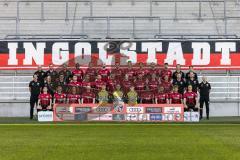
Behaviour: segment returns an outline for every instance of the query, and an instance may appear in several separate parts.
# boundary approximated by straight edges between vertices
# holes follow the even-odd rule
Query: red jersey
[[[122,83],[122,87],[125,94],[127,94],[129,90],[132,85],[132,82],[129,80],[123,80]]]
[[[107,69],[100,69],[98,72],[99,75],[101,75],[103,81],[106,82],[108,81],[106,80],[108,80],[110,75],[110,71]]]
[[[134,79],[135,74],[135,70],[132,68],[127,68],[124,72],[127,76],[128,74],[128,79],[131,81],[135,80]]]
[[[168,94],[164,93],[156,93],[155,95],[155,99],[157,99],[157,103],[160,104],[166,104],[167,102],[168,96],[169,98]]]
[[[84,92],[82,95],[83,104],[84,103],[93,103],[93,99],[95,98],[95,94],[91,92]]]
[[[85,75],[89,75],[91,83],[92,82],[95,80],[96,76],[96,72],[97,72],[95,68],[88,68],[85,73]]]
[[[112,79],[109,79],[107,82],[107,89],[109,92],[113,92],[115,89],[115,87],[117,83],[117,81]]]
[[[151,68],[149,69],[148,70],[148,77],[150,78],[152,74],[156,74],[154,75],[158,76],[159,72],[160,71],[156,68]]]
[[[178,93],[173,93],[169,94],[169,99],[171,99],[171,103],[174,104],[181,104],[182,102],[182,94]]]
[[[77,76],[78,79],[76,80],[79,82],[81,82],[83,78],[84,73],[83,70],[79,69],[76,69],[72,71],[72,74],[76,76]]]
[[[73,81],[68,84],[68,85],[72,87],[81,87],[82,85],[82,83],[80,82],[73,82]]]
[[[135,89],[140,95],[140,91],[141,93],[145,88],[145,81],[143,80],[137,80],[135,83]]]
[[[96,80],[94,84],[94,86],[97,91],[97,92],[101,90],[103,85],[107,85],[106,84],[103,80]]]
[[[160,71],[160,76],[163,81],[165,79],[163,78],[167,75],[169,79],[169,81],[171,81],[172,75],[172,71],[168,69],[164,69]]]
[[[165,87],[164,88],[164,92],[166,93],[170,93],[172,90],[172,83],[168,82],[162,81],[161,86]]]
[[[140,95],[140,98],[143,104],[148,103],[149,104],[153,103],[154,96],[152,92],[150,91],[144,91],[146,92],[142,92]]]
[[[91,82],[83,81],[82,83],[82,87],[83,91],[86,91],[86,87],[89,86],[93,87],[92,86],[92,83]]]
[[[76,104],[80,102],[78,100],[80,99],[80,95],[74,94],[68,94],[67,99],[68,97],[69,103],[70,104],[74,103],[73,104],[75,103]]]
[[[197,93],[193,92],[187,92],[185,93],[184,94],[184,98],[186,98],[186,104],[189,105],[194,105],[195,107],[196,103]]]
[[[149,88],[152,92],[156,92],[159,84],[160,83],[156,80],[151,80],[148,82],[148,86]]]
[[[60,104],[66,103],[65,102],[66,98],[66,94],[62,93],[61,94],[57,93],[54,94],[55,103]]]
[[[142,75],[144,77],[148,74],[148,70],[143,68],[139,68],[135,70],[135,75]]]
[[[114,74],[116,79],[123,79],[123,75],[122,77],[123,73],[123,70],[119,68],[115,68],[110,72],[113,74]]]
[[[47,94],[42,93],[42,94],[39,95],[40,105],[42,106],[46,106],[50,105],[50,101],[52,98],[52,96],[51,95],[47,93]]]

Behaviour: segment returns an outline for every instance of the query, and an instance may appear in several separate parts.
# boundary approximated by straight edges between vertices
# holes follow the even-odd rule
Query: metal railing
[[[137,35],[137,26],[136,21],[141,20],[157,21],[158,25],[157,30],[152,29],[153,34],[152,38],[154,38],[154,35],[159,36],[157,35],[167,34],[171,36],[171,34],[165,33],[163,29],[162,25],[171,21],[178,22],[183,21],[198,21],[196,22],[210,21],[214,23],[213,25],[216,25],[217,30],[219,30],[218,23],[217,25],[216,21],[221,21],[223,28],[221,33],[217,32],[216,36],[220,36],[233,35],[229,33],[229,21],[235,20],[240,22],[240,18],[239,14],[233,15],[228,15],[230,12],[227,7],[228,1],[224,0],[217,0],[213,1],[207,0],[196,1],[184,0],[179,1],[179,0],[166,1],[150,0],[151,1],[145,0],[121,1],[101,0],[68,1],[64,1],[59,0],[55,1],[45,1],[47,0],[39,1],[18,1],[0,1],[4,3],[16,3],[16,17],[6,17],[0,18],[0,22],[3,19],[14,19],[16,28],[14,32],[15,32],[16,37],[23,35],[26,37],[24,33],[21,32],[21,24],[25,21],[39,21],[43,24],[48,21],[55,21],[57,20],[64,21],[67,23],[72,22],[72,30],[68,33],[61,33],[67,35],[69,34],[73,36],[77,34],[73,31],[78,28],[77,35],[84,35],[88,36],[86,29],[85,23],[90,20],[93,21],[103,20],[106,26],[106,30],[100,38],[111,37],[111,32],[115,32],[111,27],[116,19],[124,21],[128,19],[132,27],[127,29],[131,32],[132,38],[142,38]],[[138,2],[146,2],[148,9],[146,15],[141,17],[137,16],[100,16],[95,16],[96,3],[100,2],[105,3],[110,7],[116,2],[121,3],[129,3],[129,6],[137,5]],[[52,18],[46,13],[46,9],[47,3],[60,3],[65,7],[61,9],[64,15],[56,18]],[[70,3],[83,3],[90,10],[86,13],[90,15],[88,16],[75,15],[77,9],[75,6],[74,16],[70,16]],[[181,17],[182,12],[180,12],[181,8],[180,3],[193,4],[197,8],[198,8],[197,12],[194,16],[186,17]],[[33,16],[25,17],[21,14],[24,10],[26,6],[32,4],[32,3],[37,4],[40,10],[38,18]],[[173,13],[173,17],[166,17],[161,15],[155,16],[156,14],[157,6],[161,6],[163,4],[171,4],[175,7],[169,12]],[[204,16],[205,11],[202,4],[208,4],[211,8],[210,14],[213,16]],[[215,11],[213,7],[216,2],[219,6],[221,14],[216,15]],[[75,22],[80,23],[81,28],[79,32],[79,27],[75,27]],[[201,30],[197,33],[193,33],[193,36],[197,37],[201,34]],[[14,33],[8,33],[6,38],[10,37],[14,37]],[[47,36],[43,34],[42,37]],[[59,36],[60,39],[64,37]],[[145,29],[152,30],[147,28]],[[31,37],[31,35],[28,36]]]
[[[240,76],[235,76],[225,75],[215,76],[208,75],[209,82],[211,83],[212,87],[211,93],[210,94],[211,102],[240,102]],[[19,75],[15,74],[15,75],[0,76],[1,79],[0,84],[0,101],[9,102],[14,101],[23,101],[21,100],[27,101],[29,100],[29,96],[28,85],[32,77],[31,75]],[[200,74],[199,76],[199,80],[200,80],[202,76]],[[23,81],[19,80],[19,78],[24,79]],[[8,79],[5,82],[4,79]]]

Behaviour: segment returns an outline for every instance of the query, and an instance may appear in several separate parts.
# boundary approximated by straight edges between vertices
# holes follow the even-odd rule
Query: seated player
[[[96,81],[95,79],[94,86],[95,92],[96,94],[101,90],[103,85],[107,85],[105,84],[107,83],[102,80],[102,76],[100,75],[98,75]]]
[[[146,90],[141,93],[139,97],[141,105],[142,104],[153,104],[154,102],[154,93],[152,91],[151,92],[147,86]]]
[[[184,99],[185,109],[183,110],[188,111],[198,111],[197,102],[197,93],[195,92],[193,92],[192,87],[193,86],[189,85],[188,86],[187,92],[184,93]]]
[[[95,78],[97,74],[97,69],[93,67],[93,63],[91,62],[90,62],[87,69],[86,68],[85,76],[89,76],[89,80],[90,82],[94,82],[95,80]]]
[[[123,91],[125,95],[129,92],[130,88],[133,84],[133,82],[128,79],[128,75],[126,74],[124,77],[124,79],[121,83],[123,90]]]
[[[116,85],[117,84],[121,83],[115,79],[115,75],[113,74],[111,74],[109,79],[107,81],[107,91],[112,94],[115,89]]]
[[[71,89],[71,93],[67,95],[67,103],[70,104],[80,104],[80,96],[81,95],[77,94],[77,88],[76,87],[72,87]]]
[[[82,82],[83,77],[84,73],[82,69],[80,69],[80,64],[78,63],[76,63],[75,68],[72,72],[73,77],[74,75],[77,76],[77,80],[78,82]]]
[[[138,94],[135,90],[134,86],[132,86],[131,85],[130,90],[127,94],[127,103],[130,105],[136,105],[138,100]]]
[[[165,80],[161,82],[161,84],[164,88],[164,92],[166,93],[170,93],[172,90],[172,84],[169,80],[169,76],[167,75],[165,75],[164,79]]]
[[[87,86],[86,89],[86,91],[82,93],[82,97],[81,102],[82,104],[91,103],[95,104],[95,95],[91,90],[91,86]]]
[[[101,75],[102,81],[107,82],[109,78],[110,74],[110,71],[107,69],[105,64],[103,64],[101,69],[99,69],[98,74],[99,75]]]
[[[164,69],[160,71],[159,75],[162,81],[164,81],[166,76],[168,76],[168,81],[170,82],[172,77],[172,73],[170,69],[168,69],[168,63],[164,63]]]
[[[82,85],[82,83],[78,81],[78,79],[77,75],[74,75],[72,80],[68,85],[68,91],[69,93],[72,89],[72,87],[75,87],[78,94],[80,93],[80,89]]]
[[[51,104],[52,106],[52,98],[51,94],[48,93],[48,89],[45,85],[45,87],[43,87],[43,92],[39,95],[38,100],[39,98],[38,103],[37,109],[38,113],[40,111],[45,111],[50,110],[52,109]]]
[[[54,104],[62,104],[66,103],[66,93],[65,95],[62,91],[62,89],[63,91],[62,86],[58,86],[57,89],[57,91],[54,95],[53,105]]]
[[[182,79],[186,78],[184,76],[184,72],[181,71],[181,65],[179,64],[176,65],[176,70],[173,74],[172,76],[173,80],[176,80],[177,78],[177,74],[180,74]]]
[[[167,98],[169,97],[167,93],[164,92],[164,88],[165,87],[161,86],[158,88],[158,91],[155,95],[155,103],[158,104],[168,104],[169,103],[169,99]]]
[[[106,89],[106,85],[102,85],[102,89],[101,90],[98,94],[98,102],[101,104],[107,104],[109,101],[109,95]]]
[[[147,84],[150,90],[154,93],[156,93],[158,89],[159,82],[156,76],[156,74],[152,74],[151,77],[151,78],[149,81],[147,78]]]
[[[176,75],[176,79],[173,79],[173,80],[172,84],[175,85],[179,86],[178,87],[178,92],[182,94],[184,93],[185,89],[185,82],[181,76],[183,74],[177,73]]]
[[[88,86],[92,87],[92,82],[90,82],[90,76],[89,75],[85,75],[84,80],[82,82],[82,92],[84,93],[86,90],[87,85]]]
[[[199,85],[199,83],[197,79],[195,79],[195,75],[194,72],[189,72],[189,79],[187,79],[185,85],[186,85],[186,89],[190,84],[192,87],[192,91],[196,93],[197,93]]]
[[[183,103],[182,99],[182,97],[183,99],[182,94],[181,95],[178,91],[178,86],[175,85],[173,88],[173,93],[169,94],[169,103],[172,104],[182,104]]]
[[[124,95],[121,89],[121,88],[120,84],[116,84],[116,88],[114,92],[113,93],[113,103],[117,104],[125,102],[122,100],[124,99]]]

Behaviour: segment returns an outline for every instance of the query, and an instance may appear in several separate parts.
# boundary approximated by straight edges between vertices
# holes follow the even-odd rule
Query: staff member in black
[[[206,115],[208,120],[209,118],[209,95],[211,88],[211,86],[209,82],[207,82],[207,78],[204,76],[202,77],[202,81],[199,85],[200,101],[200,119],[202,119],[203,111],[203,106],[205,102],[206,110]]]
[[[38,75],[34,74],[33,76],[33,80],[31,82],[30,80],[29,86],[29,90],[31,95],[30,96],[30,119],[33,119],[33,116],[34,106],[37,105],[38,99],[39,93],[40,95],[41,88],[41,84],[38,80]]]

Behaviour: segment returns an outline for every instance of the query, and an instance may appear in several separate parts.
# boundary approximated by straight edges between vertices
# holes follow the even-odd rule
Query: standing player
[[[157,72],[159,72],[157,67],[156,69],[156,64],[154,63],[152,63],[151,62],[150,67],[148,71],[148,76],[146,77],[151,78],[153,73],[154,75],[155,73],[156,77],[160,76],[158,75],[159,73]]]
[[[127,103],[130,105],[136,105],[138,100],[138,95],[134,88],[134,86],[132,86],[131,85],[130,90],[127,94]]]
[[[52,64],[49,65],[49,70],[45,72],[44,78],[45,77],[46,77],[50,76],[52,81],[55,82],[58,78],[59,74],[58,76],[58,73],[54,68]]]
[[[162,80],[164,81],[165,77],[168,76],[168,81],[170,82],[172,77],[172,73],[170,69],[168,69],[168,63],[164,63],[164,69],[160,71],[160,74],[159,74]]]
[[[176,70],[173,74],[172,76],[173,80],[176,80],[177,79],[177,75],[180,74],[182,79],[184,79],[184,72],[181,71],[181,65],[179,64],[176,65]]]
[[[53,105],[54,104],[62,104],[66,103],[66,94],[63,93],[63,91],[62,86],[58,86],[57,89],[57,91],[54,95]]]
[[[80,95],[77,94],[77,90],[76,87],[72,87],[71,89],[71,93],[67,95],[67,103],[70,104],[80,104]]]
[[[106,85],[104,85],[103,84],[102,89],[98,94],[98,102],[101,104],[107,104],[109,101],[109,95],[106,89]]]
[[[153,73],[151,76],[151,79],[149,80],[147,79],[146,83],[147,81],[147,85],[152,92],[155,93],[157,92],[159,84],[159,82],[156,76],[157,75]]]
[[[183,99],[182,93],[181,95],[178,91],[178,86],[174,86],[173,89],[173,93],[169,94],[169,100],[170,102],[168,103],[173,104],[182,104],[183,102],[182,98]]]
[[[102,81],[107,82],[109,78],[110,74],[110,71],[107,69],[105,64],[103,64],[101,69],[98,71],[98,75],[101,75]]]
[[[33,74],[36,75],[37,75],[38,79],[38,80],[41,84],[42,86],[44,83],[44,77],[45,79],[44,75],[45,77],[45,73],[42,69],[42,66],[38,66],[38,70]]]
[[[188,87],[187,92],[184,93],[184,97],[185,111],[193,111],[191,110],[195,111],[198,111],[197,102],[197,93],[192,90],[194,88],[190,85],[188,85]]]
[[[35,73],[35,75],[33,75],[33,80],[29,83],[30,99],[30,119],[33,119],[33,113],[35,105],[37,106],[38,104],[38,98],[41,91],[41,85],[39,81],[38,82],[38,77]]]
[[[94,82],[97,74],[97,72],[96,68],[93,67],[93,63],[91,62],[90,62],[87,69],[86,68],[85,76],[89,75],[87,76],[89,76],[89,80],[90,82]]]
[[[52,80],[51,76],[48,76],[47,75],[46,80],[44,83],[44,87],[47,87],[48,91],[52,96],[52,98],[54,94],[56,89],[55,86],[56,88],[56,82],[58,81],[52,81]]]
[[[137,76],[141,75],[143,78],[144,79],[145,79],[148,73],[148,71],[145,67],[144,69],[144,65],[141,61],[139,64],[139,69],[138,67],[135,71],[135,75],[139,75]]]
[[[48,93],[48,89],[47,87],[43,87],[43,93],[40,94],[38,100],[38,104],[37,111],[43,111],[50,110],[52,109],[51,104],[52,106],[52,98],[51,94]]]
[[[128,66],[126,70],[125,68],[124,74],[128,76],[128,81],[129,79],[132,83],[134,81],[135,71],[132,65],[132,62],[130,61],[128,61]]]
[[[76,92],[79,94],[80,93],[80,89],[82,85],[82,83],[78,81],[78,78],[76,74],[75,76],[74,74],[73,79],[68,85],[68,92],[70,92],[74,86],[76,88]]]
[[[195,73],[194,70],[193,66],[189,66],[189,72],[187,72],[185,77],[187,81],[189,78],[190,80],[190,76],[191,72],[195,75],[193,76],[196,81],[198,78],[196,71]]]
[[[91,103],[95,104],[95,95],[91,90],[91,86],[87,86],[86,89],[86,91],[82,93],[82,97],[81,102],[83,104]]]
[[[169,76],[167,75],[165,75],[164,80],[164,82],[163,80],[161,84],[164,88],[164,92],[166,93],[170,93],[172,90],[172,84],[169,80]]]
[[[64,80],[67,84],[68,82],[69,84],[70,78],[72,75],[71,71],[69,69],[68,71],[68,66],[65,64],[63,64],[62,69],[59,73],[59,75],[64,75]]]
[[[144,75],[140,74],[139,73],[138,78],[135,82],[135,89],[139,96],[145,89],[146,83],[146,82],[143,78],[143,76]]]
[[[182,94],[183,94],[185,90],[185,85],[186,87],[185,82],[181,76],[183,75],[179,73],[176,74],[176,79],[173,79],[173,80],[172,84],[175,85],[179,86],[178,87],[178,92]]]
[[[111,74],[114,74],[116,79],[121,80],[123,79],[123,71],[120,67],[120,64],[117,62],[116,61],[115,67],[111,72]]]
[[[169,97],[167,93],[164,93],[164,88],[165,87],[161,86],[158,88],[158,91],[155,95],[155,103],[158,104],[168,104],[169,102],[168,96]]]
[[[72,73],[73,76],[77,76],[77,80],[78,82],[82,82],[82,81],[84,74],[83,70],[81,69],[80,68],[80,64],[78,63],[76,63],[75,68],[72,72]]]
[[[64,78],[64,75],[62,74],[59,75],[59,80],[55,83],[55,87],[53,88],[58,88],[56,87],[61,86],[64,93],[67,91],[67,83]]]
[[[190,78],[186,80],[186,86],[187,88],[190,84],[192,87],[192,91],[196,93],[197,93],[199,85],[199,83],[197,79],[195,79],[195,75],[194,72],[190,72],[189,75]]]
[[[206,115],[208,120],[209,118],[209,96],[211,88],[211,86],[209,82],[207,82],[207,78],[204,76],[202,77],[202,81],[199,85],[200,101],[200,119],[202,119],[203,111],[203,106],[205,102],[206,110]]]

